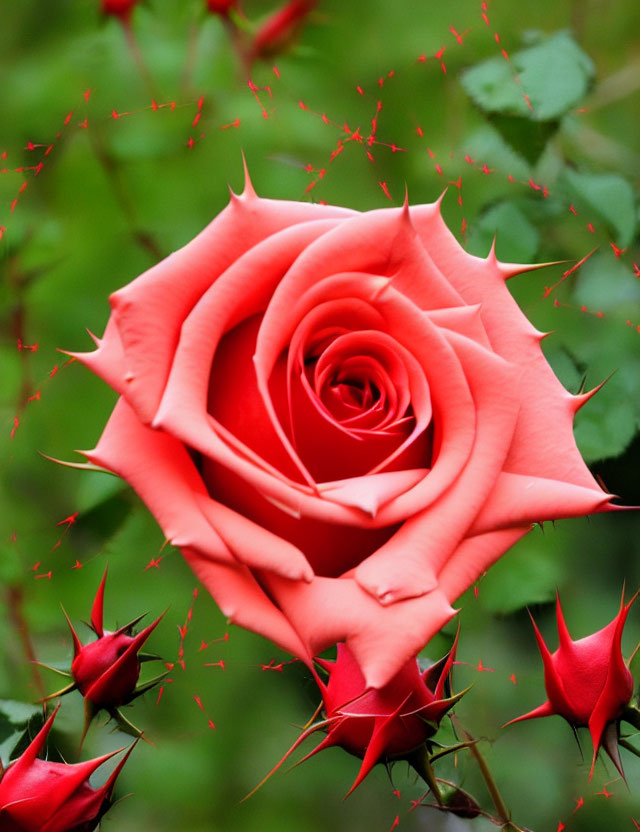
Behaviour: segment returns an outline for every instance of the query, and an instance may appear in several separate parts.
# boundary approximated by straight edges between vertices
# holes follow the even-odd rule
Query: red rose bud
[[[267,19],[258,30],[254,38],[251,50],[251,58],[268,58],[282,52],[292,43],[303,24],[308,14],[312,11],[316,4],[316,0],[292,0]]]
[[[224,17],[228,16],[229,12],[237,5],[237,0],[206,0],[207,7],[210,12]]]
[[[417,660],[413,658],[382,688],[368,688],[363,674],[351,650],[343,642],[337,645],[336,662],[317,659],[318,664],[330,674],[327,685],[316,677],[323,699],[325,719],[308,727],[260,785],[274,773],[305,738],[319,730],[327,730],[327,735],[317,747],[303,758],[302,763],[326,747],[339,746],[363,761],[359,772],[347,795],[351,794],[378,762],[407,758],[435,734],[444,715],[458,701],[465,691],[450,697],[445,696],[445,684],[454,661],[457,642],[457,636],[449,654],[421,673]]]
[[[156,660],[157,656],[139,653],[141,648],[162,618],[162,615],[136,635],[132,635],[132,629],[142,616],[113,632],[103,630],[103,612],[104,592],[107,574],[106,569],[93,603],[90,626],[99,638],[85,646],[81,643],[68,617],[67,621],[73,638],[74,654],[70,675],[74,681],[63,689],[47,696],[47,700],[79,688],[85,700],[86,720],[83,738],[90,721],[99,710],[105,709],[116,719],[122,729],[137,736],[140,732],[125,719],[117,709],[133,700],[156,684],[166,673],[138,687],[141,661]]]
[[[566,625],[558,596],[556,606],[559,647],[554,653],[550,653],[533,619],[534,630],[543,661],[545,684],[548,700],[530,712],[512,720],[508,724],[528,719],[558,714],[575,727],[588,727],[594,748],[589,780],[592,776],[598,751],[602,744],[623,777],[624,775],[617,746],[618,732],[618,721],[632,697],[634,684],[632,675],[622,656],[621,649],[621,636],[629,610],[637,597],[637,593],[626,606],[622,597],[619,613],[605,628],[576,641],[572,640]]]
[[[116,16],[121,18],[124,20],[128,20],[138,0],[102,0],[102,10],[103,14]]]
[[[111,804],[111,799],[116,780],[132,750],[132,746],[102,787],[94,789],[88,781],[95,770],[122,749],[92,760],[75,764],[58,763],[37,758],[43,749],[58,709],[56,709],[21,756],[17,759],[2,773],[0,781],[0,832],[92,832]]]

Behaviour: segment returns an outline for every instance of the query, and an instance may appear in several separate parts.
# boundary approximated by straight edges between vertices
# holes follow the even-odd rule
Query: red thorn
[[[106,567],[102,578],[94,599],[91,612],[91,626],[99,637],[104,636],[103,621],[104,593],[108,571],[108,567]]]

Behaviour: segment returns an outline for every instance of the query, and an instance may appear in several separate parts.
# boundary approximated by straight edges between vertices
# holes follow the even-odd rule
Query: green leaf
[[[5,765],[20,754],[43,723],[42,706],[10,700],[0,700],[0,759]]]
[[[16,727],[24,727],[33,715],[42,711],[42,706],[11,700],[0,700],[0,716]]]
[[[638,427],[637,405],[629,399],[621,379],[615,376],[605,385],[602,391],[592,398],[584,408],[577,414],[574,433],[579,450],[588,463],[617,456],[622,453],[632,440]]]
[[[578,274],[574,296],[575,301],[593,311],[612,312],[618,311],[633,320],[640,319],[640,284],[627,264],[622,260],[615,257],[611,249],[607,248],[598,252],[581,267]]]
[[[567,32],[558,32],[547,37],[531,47],[520,51],[511,56],[509,63],[501,55],[484,61],[462,74],[462,85],[468,94],[483,111],[490,113],[502,113],[519,116],[538,121],[551,121],[559,118],[578,104],[587,91],[594,73],[593,63]],[[525,98],[526,93],[531,104],[531,110]],[[517,74],[519,83],[514,79]]]
[[[513,177],[526,180],[531,174],[529,165],[522,156],[508,144],[500,133],[492,127],[486,125],[472,132],[465,140],[463,144],[463,152],[473,158],[481,165],[486,163],[489,168],[496,168],[502,171],[508,171]]]
[[[633,189],[630,183],[621,176],[611,173],[580,173],[567,167],[562,173],[559,184],[565,189],[571,201],[577,203],[576,208],[594,214],[606,222],[609,227],[616,235],[616,243],[621,247],[627,247],[633,240],[637,225],[637,207]]]
[[[550,526],[543,529],[535,528],[495,564],[481,582],[478,597],[482,607],[493,613],[509,614],[529,605],[552,601],[555,596],[556,587],[563,582],[565,565],[557,550],[562,551],[562,542],[559,535]]]
[[[531,164],[535,164],[543,153],[549,141],[558,129],[558,121],[533,121],[517,116],[500,113],[491,115],[491,122],[508,143]]]
[[[640,317],[640,287],[636,278],[623,260],[616,258],[610,248],[605,247],[591,257],[578,271],[571,305],[599,315],[574,312],[572,324],[564,327],[562,334],[571,355],[579,368],[586,373],[586,388],[590,389],[608,379],[600,391],[577,413],[575,421],[575,436],[579,449],[588,462],[618,456],[628,447],[640,426],[640,355],[638,351],[638,335],[634,324]]]

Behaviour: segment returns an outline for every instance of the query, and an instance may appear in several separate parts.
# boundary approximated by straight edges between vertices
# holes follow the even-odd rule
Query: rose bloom
[[[573,416],[589,395],[571,396],[555,377],[539,346],[542,337],[520,312],[504,281],[527,268],[467,255],[444,224],[438,203],[361,213],[337,207],[258,198],[249,183],[196,238],[110,297],[112,313],[96,352],[76,355],[121,395],[96,449],[85,454],[90,462],[121,475],[135,489],[230,619],[267,637],[306,662],[332,644],[345,641],[371,686],[382,687],[454,614],[451,603],[536,522],[606,509],[610,504],[579,456],[572,433]]]

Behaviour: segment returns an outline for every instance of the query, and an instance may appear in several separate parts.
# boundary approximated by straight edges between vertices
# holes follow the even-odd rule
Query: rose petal
[[[453,480],[465,463],[473,443],[475,411],[459,360],[443,336],[444,330],[438,330],[411,301],[390,287],[389,281],[369,275],[338,274],[324,280],[306,293],[292,309],[283,310],[278,329],[266,323],[268,311],[264,318],[258,336],[255,360],[259,388],[272,420],[284,443],[288,441],[269,398],[268,380],[276,360],[299,318],[316,305],[347,292],[354,297],[369,301],[385,315],[388,333],[402,346],[411,352],[423,369],[432,394],[434,409],[440,413],[441,451],[428,477],[408,495],[404,495],[385,509],[384,518],[379,518],[380,524],[398,522],[438,497]],[[414,459],[411,467],[419,467]]]
[[[319,483],[319,489],[324,498],[334,500],[341,504],[354,506],[374,517],[382,506],[414,486],[429,473],[427,469],[405,469],[400,471],[381,473],[360,477],[352,477],[338,482],[326,483]]]
[[[296,632],[286,617],[272,602],[258,584],[250,570],[240,564],[233,566],[212,561],[198,552],[188,549],[183,549],[183,555],[197,576],[213,597],[224,615],[237,625],[253,631],[269,639],[286,651],[300,658],[311,666],[312,662],[312,654]]]
[[[459,597],[461,593],[467,589],[496,561],[521,538],[531,530],[531,525],[498,530],[468,537],[462,541],[452,556],[443,567],[438,577],[439,588],[445,597],[452,601]]]
[[[180,250],[154,266],[131,283],[111,296],[111,304],[126,356],[127,370],[127,398],[143,421],[150,422],[154,417],[168,378],[182,324],[194,306],[214,281],[249,249],[274,234],[293,225],[314,220],[351,217],[353,212],[344,209],[302,203],[259,199],[249,191],[241,196],[233,195],[229,205],[198,235]]]
[[[440,213],[428,205],[411,208],[411,220],[423,242],[438,267],[445,273],[467,304],[482,304],[481,315],[493,349],[507,360],[522,365],[527,371],[521,376],[519,393],[522,402],[514,441],[504,470],[524,474],[535,471],[537,475],[554,480],[570,482],[586,488],[594,488],[595,482],[577,449],[573,435],[573,422],[576,406],[554,374],[540,347],[542,336],[530,323],[512,298],[505,284],[507,278],[530,267],[524,266],[515,268],[498,262],[492,249],[487,259],[472,257],[462,249],[445,224]]]
[[[198,500],[204,515],[237,559],[250,568],[269,569],[291,580],[310,581],[315,574],[301,551],[286,540],[274,534],[262,525],[254,523],[249,519],[217,501],[207,498]]]
[[[439,327],[444,327],[467,337],[488,349],[492,349],[491,344],[482,320],[482,305],[461,306],[444,309],[427,310],[425,313],[432,322]]]
[[[333,580],[316,576],[310,584],[287,582],[277,577],[264,576],[270,593],[303,641],[315,655],[337,642],[345,641],[354,654],[369,686],[382,688],[455,613],[442,593],[438,590],[420,598],[405,601],[384,609],[383,615],[379,603],[350,579]]]
[[[203,474],[212,494],[224,502],[227,506],[291,544],[303,553],[317,574],[337,577],[354,566],[382,545],[396,530],[398,526],[388,526],[381,528],[364,528],[364,523],[354,523],[347,525],[335,522],[335,518],[349,512],[359,519],[368,517],[361,509],[327,500],[314,500],[323,504],[329,515],[326,520],[315,519],[301,510],[297,511],[286,503],[282,504],[272,497],[261,493],[250,487],[243,477],[216,463],[205,459],[203,463]]]
[[[113,317],[110,317],[103,336],[101,339],[91,335],[97,347],[95,351],[87,353],[68,352],[68,354],[82,363],[103,380],[122,396],[126,389],[125,375],[126,371],[125,357],[118,329]]]
[[[113,471],[129,482],[151,510],[168,539],[176,546],[197,551],[215,560],[233,564],[240,560],[253,567],[272,570],[290,579],[311,580],[313,572],[303,554],[296,547],[211,499],[191,458],[182,444],[171,436],[143,425],[127,402],[121,397],[95,450],[85,453],[89,460]],[[170,498],[166,498],[168,482],[170,486]]]
[[[598,489],[584,487],[540,477],[502,472],[497,479],[492,492],[473,525],[470,533],[475,534],[485,533],[491,529],[502,528],[553,519],[583,516],[600,510],[607,505],[611,496]]]
[[[464,367],[476,408],[476,420],[474,446],[470,458],[457,479],[435,502],[406,521],[397,534],[359,566],[355,577],[361,586],[385,604],[412,597],[431,591],[437,582],[437,575],[463,539],[492,490],[508,451],[516,422],[519,402],[514,392],[514,379],[520,371],[465,337],[450,332],[449,338]],[[417,493],[431,478],[431,474],[413,490]]]
[[[127,480],[145,502],[155,517],[167,538],[175,545],[196,548],[217,560],[233,562],[234,557],[202,514],[196,498],[207,498],[206,489],[187,451],[179,441],[167,434],[155,431],[143,425],[125,398],[120,398],[95,449],[85,453],[89,460],[110,470]],[[171,497],[167,500],[167,483],[171,483]]]
[[[260,311],[289,265],[310,242],[334,226],[335,220],[300,224],[276,234],[256,245],[234,263],[203,295],[183,324],[170,375],[154,424],[179,438],[189,446],[210,457],[223,459],[232,464],[237,457],[219,437],[207,412],[207,399],[210,388],[213,358],[225,332]],[[224,396],[230,407],[238,409],[251,401],[253,409],[262,407],[259,397],[247,389],[242,396]],[[278,470],[287,471],[288,461],[279,450],[279,438],[270,445],[270,453],[276,456],[277,469],[269,468],[271,475],[278,476]],[[252,442],[270,439],[268,420],[262,419],[263,430],[258,435],[253,431]],[[224,367],[224,386],[235,381],[235,372],[230,374]],[[253,368],[248,368],[243,384],[252,384]],[[297,470],[289,465],[288,474],[297,477]],[[246,292],[246,285],[251,285],[252,291]],[[241,449],[243,443],[238,441],[236,448]],[[258,458],[252,461],[259,465]]]

